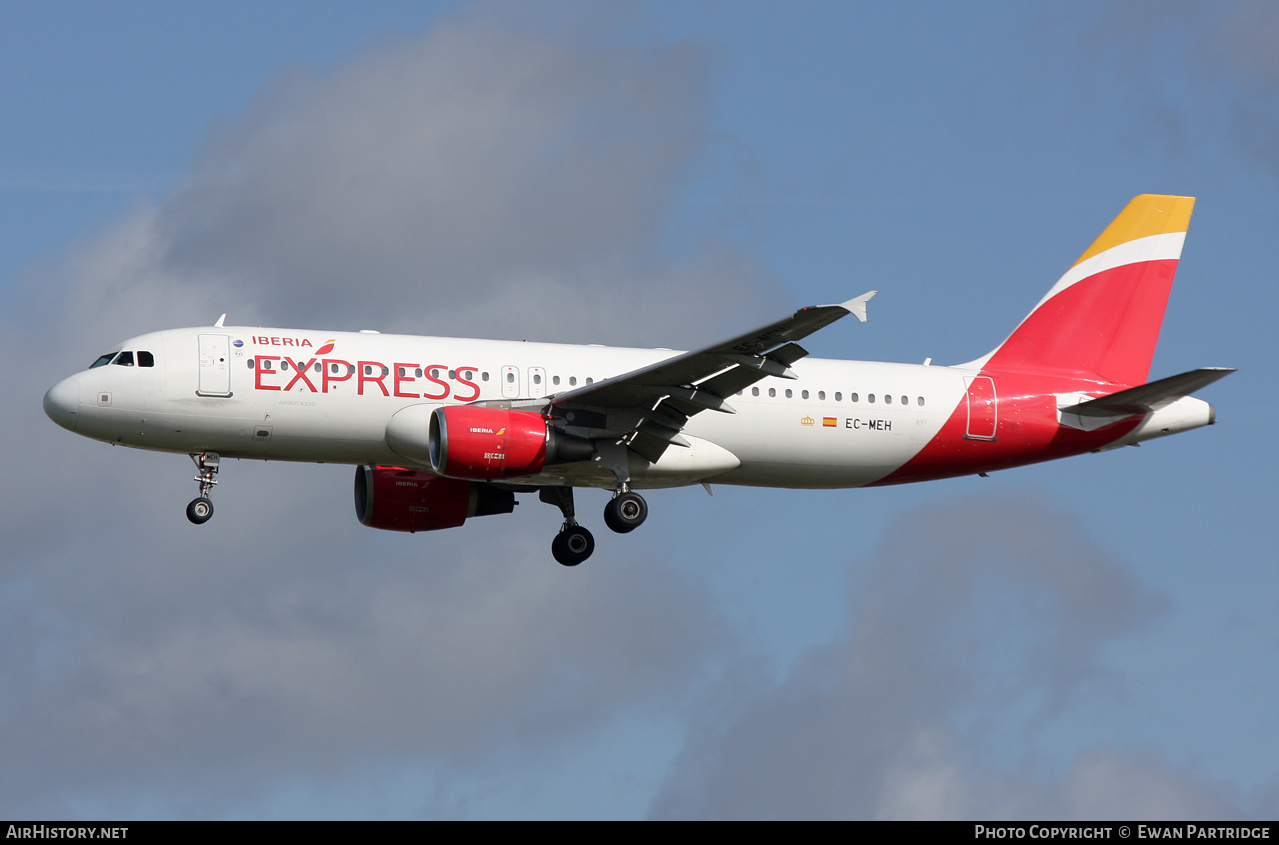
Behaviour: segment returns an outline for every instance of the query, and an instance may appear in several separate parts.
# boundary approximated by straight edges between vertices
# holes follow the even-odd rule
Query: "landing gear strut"
[[[590,557],[594,550],[595,542],[591,532],[577,523],[574,516],[573,491],[571,487],[545,487],[540,489],[539,494],[541,501],[558,506],[564,517],[564,523],[551,545],[552,553],[557,562],[565,566],[576,566]]]
[[[604,510],[604,521],[611,530],[618,533],[628,533],[639,527],[645,520],[648,514],[647,504],[643,497],[633,491],[623,488],[609,501]]]
[[[200,495],[189,503],[186,509],[186,515],[190,522],[199,525],[208,521],[213,514],[213,504],[209,496],[213,486],[217,485],[216,475],[219,469],[220,457],[216,451],[190,454],[199,474],[193,479],[198,482]]]

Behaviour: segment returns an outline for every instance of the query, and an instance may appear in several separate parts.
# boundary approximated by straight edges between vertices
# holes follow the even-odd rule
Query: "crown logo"
[[[806,416],[801,419],[801,425],[807,426],[811,426],[815,424],[814,419],[808,416]]]

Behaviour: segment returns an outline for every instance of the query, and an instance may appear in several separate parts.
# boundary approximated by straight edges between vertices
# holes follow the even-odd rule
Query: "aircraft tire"
[[[214,508],[211,500],[206,497],[198,497],[190,502],[186,509],[186,515],[190,522],[197,525],[204,524],[212,517]]]
[[[555,537],[552,543],[552,553],[557,562],[565,566],[576,566],[590,557],[593,552],[595,544],[592,533],[581,526],[575,525],[564,529]]]
[[[604,519],[607,526],[616,533],[628,533],[639,527],[646,520],[648,513],[647,504],[643,497],[636,493],[628,491],[620,494],[609,501],[604,509]]]

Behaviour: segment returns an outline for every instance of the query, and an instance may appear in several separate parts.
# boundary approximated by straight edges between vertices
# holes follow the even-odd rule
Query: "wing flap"
[[[702,349],[684,353],[640,369],[559,394],[550,401],[554,407],[579,405],[596,408],[624,408],[644,405],[653,395],[653,388],[678,387],[691,388],[703,381],[727,370],[748,366],[763,372],[742,387],[768,375],[779,375],[807,352],[795,342],[849,314],[857,314],[860,320],[865,321],[865,303],[876,293],[872,291],[842,304],[803,308],[786,318]],[[739,386],[732,391],[713,391],[721,398],[743,388]]]
[[[679,354],[648,366],[556,395],[547,400],[553,414],[577,426],[583,425],[574,418],[606,418],[611,421],[624,417],[635,422],[619,441],[651,462],[656,462],[671,444],[688,445],[680,433],[689,417],[706,410],[736,414],[726,398],[769,376],[796,379],[789,366],[809,353],[796,342],[848,315],[866,321],[866,304],[875,294],[874,290],[841,304],[802,308],[789,317],[699,350]],[[612,439],[614,435],[591,429],[587,436]]]

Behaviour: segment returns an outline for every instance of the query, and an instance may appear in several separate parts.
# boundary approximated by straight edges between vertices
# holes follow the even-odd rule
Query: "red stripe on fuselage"
[[[1142,416],[1129,417],[1089,433],[1058,424],[1056,395],[1087,391],[1095,395],[1113,392],[1120,387],[1072,378],[1022,374],[995,375],[983,372],[993,379],[998,397],[997,425],[994,440],[976,439],[966,436],[969,423],[968,396],[963,397],[941,429],[920,452],[894,472],[870,486],[886,485],[944,478],[999,470],[1094,451],[1129,433],[1141,422]]]

